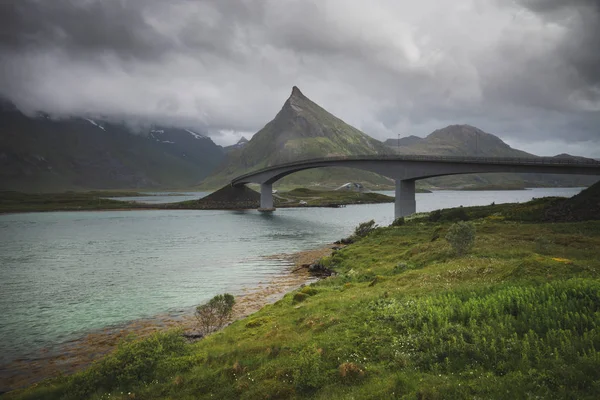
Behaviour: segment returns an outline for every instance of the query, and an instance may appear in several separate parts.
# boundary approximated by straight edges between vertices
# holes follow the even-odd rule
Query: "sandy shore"
[[[0,365],[0,393],[29,385],[51,377],[71,374],[84,368],[114,350],[118,342],[132,334],[138,337],[144,337],[156,332],[179,327],[186,332],[193,333],[196,323],[192,309],[187,313],[178,316],[168,315],[158,315],[153,318],[133,321],[123,326],[106,328],[89,334],[76,340],[61,345],[54,349],[42,349],[37,357],[18,360],[6,365]],[[277,301],[290,291],[317,279],[309,274],[306,268],[299,268],[303,265],[312,263],[321,258],[330,254],[332,245],[321,248],[289,254],[272,255],[267,258],[284,260],[293,263],[286,273],[254,288],[248,288],[241,294],[236,295],[236,302],[233,312],[233,320],[242,319],[259,310],[265,305]]]

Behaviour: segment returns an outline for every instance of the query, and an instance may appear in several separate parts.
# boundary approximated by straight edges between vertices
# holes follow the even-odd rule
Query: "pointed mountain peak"
[[[291,96],[289,97],[301,97],[301,98],[305,97],[298,87],[297,86],[293,86]]]
[[[293,86],[291,95],[287,100],[284,105],[283,110],[287,110],[295,114],[299,113],[305,110],[307,107],[310,108],[314,106],[319,107],[315,104],[304,95],[297,86]]]
[[[248,139],[247,139],[243,136],[238,140],[237,144],[243,144],[248,143]]]

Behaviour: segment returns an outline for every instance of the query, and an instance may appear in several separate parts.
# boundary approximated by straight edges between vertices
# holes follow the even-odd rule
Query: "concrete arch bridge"
[[[428,156],[405,155],[401,156],[367,156],[333,157],[303,160],[268,167],[236,177],[230,183],[234,187],[250,183],[261,184],[261,209],[273,209],[272,184],[290,174],[307,169],[327,167],[342,167],[355,168],[372,172],[391,178],[395,181],[395,218],[406,216],[416,212],[415,184],[417,180],[441,176],[462,174],[507,172],[512,173],[536,173],[590,175],[600,175],[600,161],[584,159],[547,157],[523,158],[459,157],[451,156]]]

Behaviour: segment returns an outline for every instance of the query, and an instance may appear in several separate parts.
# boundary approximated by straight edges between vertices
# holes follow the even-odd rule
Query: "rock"
[[[195,332],[185,332],[181,335],[184,335],[182,336],[188,340],[188,341],[193,342],[197,341],[203,338],[205,336],[201,333]]]
[[[308,268],[309,272],[314,275],[317,276],[325,277],[330,276],[334,274],[334,271],[333,271],[318,262],[311,264]]]

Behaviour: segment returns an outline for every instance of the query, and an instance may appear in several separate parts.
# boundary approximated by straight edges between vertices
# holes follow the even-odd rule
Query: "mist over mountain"
[[[235,144],[224,148],[216,144],[201,130],[129,120],[119,122],[100,117],[74,117],[57,119],[43,112],[30,116],[24,114],[8,101],[0,101],[0,190],[49,191],[96,189],[159,189],[200,187],[212,189],[225,185],[235,176],[264,167],[296,160],[332,156],[408,154],[496,157],[534,157],[534,155],[511,147],[496,136],[469,125],[452,125],[436,130],[424,138],[413,136],[387,140],[384,144],[339,119],[306,97],[298,88],[294,87],[291,94],[273,120],[268,123],[249,140],[243,137]],[[597,180],[593,177],[585,177],[537,174],[481,174],[441,177],[419,181],[419,186],[429,188],[453,188],[487,186],[531,187],[536,186],[588,186]],[[389,188],[393,183],[390,179],[365,171],[333,167],[303,171],[289,176],[278,182],[278,186],[313,186],[336,187],[347,182],[359,182],[372,188]],[[574,157],[567,154],[561,154],[556,157]]]
[[[176,188],[189,187],[198,183],[220,163],[224,156],[223,149],[206,136],[193,130],[156,125],[138,126],[99,119],[76,117],[57,119],[41,112],[34,116],[25,115],[9,102],[3,101],[0,106],[0,190],[49,191],[95,189]]]

